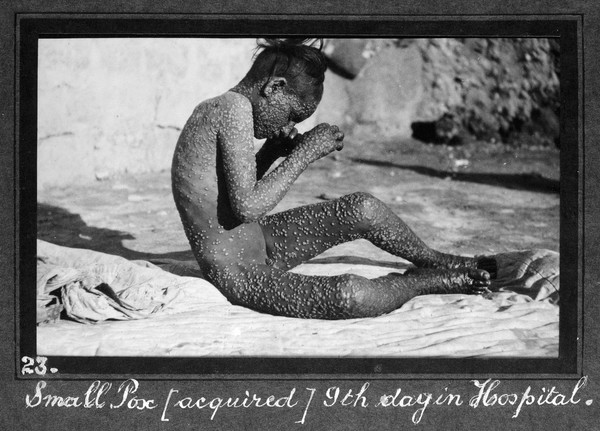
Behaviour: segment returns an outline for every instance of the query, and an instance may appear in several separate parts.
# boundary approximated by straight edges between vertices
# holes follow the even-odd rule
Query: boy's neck
[[[260,83],[254,82],[250,83],[243,81],[240,82],[229,91],[235,92],[244,96],[248,98],[251,102],[255,100],[259,95],[260,89]]]

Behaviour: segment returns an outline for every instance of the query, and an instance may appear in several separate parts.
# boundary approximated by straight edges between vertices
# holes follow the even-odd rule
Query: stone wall
[[[434,142],[458,142],[470,139],[512,143],[541,145],[558,144],[560,107],[559,48],[557,41],[544,38],[485,39],[481,38],[451,39],[428,38],[424,39],[349,39],[329,41],[326,51],[332,63],[331,69],[345,82],[336,86],[347,93],[351,104],[340,117],[354,130],[367,128],[378,133],[383,138],[398,138],[412,135],[419,139]]]

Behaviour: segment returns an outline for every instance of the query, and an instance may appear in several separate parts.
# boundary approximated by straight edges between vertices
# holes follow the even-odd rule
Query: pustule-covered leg
[[[428,269],[418,269],[410,275],[392,274],[372,280],[357,275],[347,274],[332,277],[316,276],[308,276],[282,271],[267,265],[237,264],[216,267],[208,271],[209,280],[216,285],[231,303],[266,313],[291,317],[326,319],[346,319],[378,316],[395,310],[417,295],[436,293],[461,293],[474,294],[483,292],[489,284],[489,274],[481,270],[465,268],[440,270]]]
[[[352,207],[356,211],[354,216],[360,219],[358,226],[364,233],[363,237],[385,251],[408,260],[419,267],[430,268],[457,268],[461,267],[480,268],[479,259],[443,253],[430,248],[408,227],[404,221],[382,202],[368,193],[357,193],[348,196],[352,203]],[[486,269],[495,270],[495,260],[487,258],[485,262]]]
[[[457,269],[418,269],[414,272],[402,275],[394,273],[374,279],[368,279],[351,275],[345,278],[342,288],[343,294],[349,313],[354,317],[372,317],[387,313],[399,308],[411,299],[417,296],[429,294],[478,294],[489,292],[490,278],[489,273],[483,270],[467,268],[459,268]]]
[[[442,253],[430,248],[395,214],[382,202],[368,193],[358,192],[330,201],[297,208],[265,217],[260,222],[264,232],[269,254],[276,267],[287,269],[306,261],[336,245],[357,239],[366,239],[385,251],[408,260],[417,266],[428,268],[448,268],[467,267],[484,269],[493,274],[496,270],[494,259],[486,258],[478,259]]]

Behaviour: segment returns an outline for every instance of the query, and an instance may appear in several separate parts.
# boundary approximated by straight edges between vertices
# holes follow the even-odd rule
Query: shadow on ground
[[[185,260],[193,260],[194,256],[190,250],[160,254],[139,252],[123,246],[122,241],[136,239],[133,235],[127,232],[89,226],[84,222],[80,215],[71,213],[63,208],[42,203],[38,203],[37,210],[37,238],[57,245],[75,248],[82,248],[120,256],[130,260],[158,260],[162,259]]]
[[[166,265],[165,270],[180,275],[190,275],[199,276],[198,268],[191,250],[166,253],[148,253],[136,251],[123,246],[123,240],[132,240],[136,239],[133,235],[127,232],[90,226],[85,223],[80,215],[72,213],[63,208],[38,202],[38,227],[37,238],[44,241],[61,246],[86,249],[120,256],[130,260],[147,260],[159,265]],[[399,268],[398,262],[388,261],[382,261],[352,256],[331,256],[312,259],[310,264],[325,264],[338,263]]]
[[[385,161],[374,160],[359,158],[351,158],[353,162],[375,166],[390,167],[412,171],[420,174],[443,179],[448,177],[455,180],[515,189],[527,191],[547,193],[559,193],[560,189],[560,182],[556,180],[546,178],[538,174],[524,174],[486,173],[458,172],[446,171],[418,165],[403,165]]]

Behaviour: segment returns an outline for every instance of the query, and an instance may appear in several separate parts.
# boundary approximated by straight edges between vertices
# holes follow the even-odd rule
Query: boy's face
[[[290,88],[279,88],[271,92],[270,94],[260,98],[253,108],[254,124],[254,132],[255,138],[260,139],[272,138],[278,136],[282,129],[286,128],[288,132],[298,123],[302,122],[314,113],[321,99],[323,88],[322,84],[308,94],[302,94]]]

